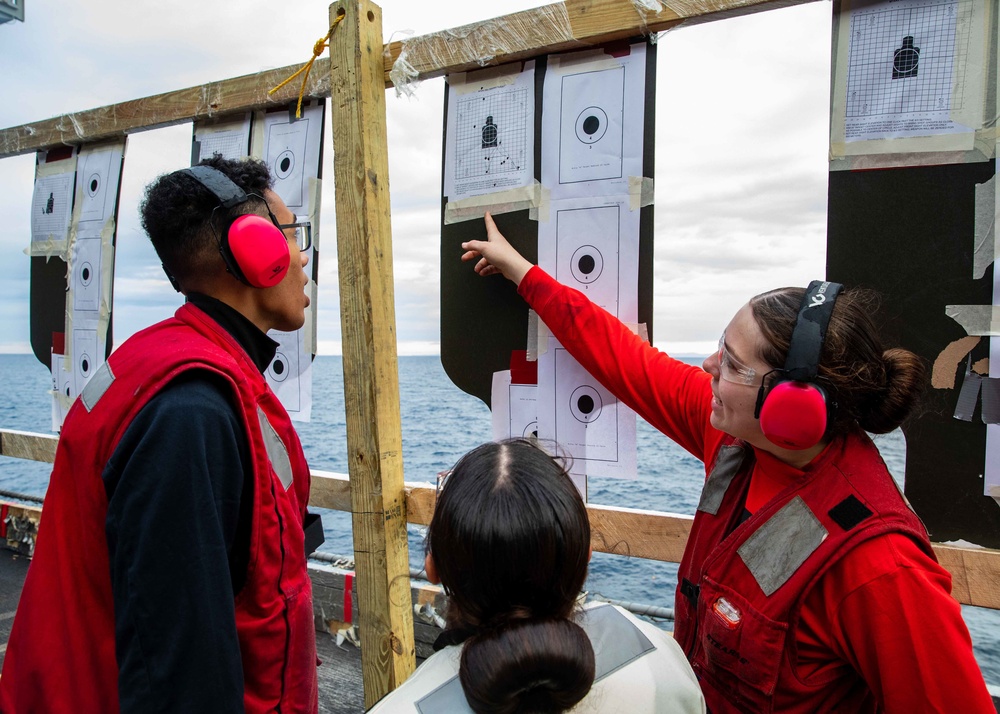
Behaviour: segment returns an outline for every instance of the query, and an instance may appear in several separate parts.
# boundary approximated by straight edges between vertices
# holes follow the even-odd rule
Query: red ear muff
[[[290,259],[288,240],[282,231],[269,219],[253,214],[238,216],[229,229],[226,242],[233,262],[238,269],[237,278],[241,274],[246,283],[254,287],[265,288],[273,286],[280,282],[288,270]],[[226,257],[224,248],[222,257]]]
[[[774,444],[788,449],[799,450],[810,448],[821,440],[826,430],[827,422],[827,409],[826,396],[821,387],[813,383],[790,381],[782,381],[769,390],[760,408],[759,419],[761,429],[765,437]]]

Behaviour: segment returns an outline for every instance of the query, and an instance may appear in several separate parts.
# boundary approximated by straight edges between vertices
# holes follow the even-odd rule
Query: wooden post
[[[405,680],[415,667],[402,458],[392,260],[381,8],[367,0],[345,0],[330,5],[330,23],[343,16],[330,41],[333,144],[346,416],[355,557],[360,608],[360,628],[365,704],[370,707]]]

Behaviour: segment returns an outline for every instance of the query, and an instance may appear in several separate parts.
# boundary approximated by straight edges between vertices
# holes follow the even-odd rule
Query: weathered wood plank
[[[0,455],[49,463],[54,463],[56,448],[58,437],[13,430],[0,430]]]
[[[280,106],[296,100],[301,82],[293,81],[269,97],[266,92],[298,69],[302,65],[293,65],[119,103],[0,130],[0,159],[64,144],[80,144],[199,119],[207,119],[274,106]],[[305,97],[329,97],[329,59],[321,58],[314,63],[306,88]]]
[[[340,14],[344,17],[330,41],[333,139],[346,418],[355,556],[358,579],[365,699],[369,707],[403,682],[415,668],[412,610],[409,606],[409,573],[395,328],[387,137],[383,73],[381,9],[369,0],[347,1],[330,5],[331,24]]]
[[[813,1],[806,0],[674,0],[658,13],[641,12],[630,0],[569,0],[384,45],[382,67],[384,86],[392,86],[391,69],[405,49],[406,59],[416,76],[422,79],[531,57],[669,29],[681,22],[704,21]],[[294,80],[270,97],[266,93],[302,65],[292,65],[47,119],[0,130],[0,159],[64,144],[78,144],[175,124],[287,104],[297,98],[299,82]],[[338,71],[328,58],[319,58],[313,66],[305,92],[306,97],[329,97],[331,92],[330,75]]]
[[[670,562],[680,562],[693,519],[689,516],[589,504],[588,509],[592,527],[592,546],[595,551]],[[1000,550],[933,544],[940,563],[953,575],[953,596],[961,603],[1000,610]],[[350,512],[349,481],[345,475],[313,470],[310,505]],[[4,455],[50,462],[52,457],[38,458],[31,454],[54,453],[55,437],[0,429],[0,444],[4,445]],[[407,482],[404,486],[407,521],[427,526],[432,518],[435,499],[435,486],[425,482]],[[16,454],[5,452],[11,435],[16,435],[20,444]]]

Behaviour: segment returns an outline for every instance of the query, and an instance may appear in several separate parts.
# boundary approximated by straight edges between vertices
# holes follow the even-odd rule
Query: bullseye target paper
[[[260,157],[267,164],[273,180],[273,189],[295,215],[295,222],[309,221],[313,245],[307,251],[308,263],[305,271],[312,278],[305,289],[310,299],[304,327],[293,333],[271,331],[268,335],[280,343],[278,351],[265,373],[266,380],[294,421],[310,421],[312,400],[311,363],[316,350],[316,322],[318,261],[319,257],[319,212],[320,206],[322,141],[326,106],[324,100],[313,100],[302,105],[302,118],[295,119],[293,113],[286,109],[258,113],[255,120],[261,128],[253,131],[253,154]]]
[[[90,378],[106,359],[107,334],[112,315],[112,292],[117,209],[125,145],[123,141],[82,147],[78,153],[74,206],[67,255],[67,277],[64,369],[73,376],[67,385],[70,401],[80,393]]]
[[[274,180],[273,189],[296,214],[305,213],[308,197],[309,177],[317,178],[321,146],[325,104],[319,103],[303,107],[301,119],[293,120],[288,111],[270,112],[264,116],[264,136],[263,159],[268,166]]]
[[[622,404],[577,362],[566,349],[555,343],[555,348],[539,360],[538,411],[539,437],[553,440],[572,455],[572,474],[583,476],[606,476],[622,478],[636,478],[635,423],[635,413]]]
[[[544,82],[542,122],[542,184],[550,190],[553,199],[621,194],[627,193],[628,177],[642,177],[643,133],[645,106],[645,75],[646,47],[643,42],[630,46],[627,53],[614,56],[605,52],[591,50],[552,57],[549,61]]]

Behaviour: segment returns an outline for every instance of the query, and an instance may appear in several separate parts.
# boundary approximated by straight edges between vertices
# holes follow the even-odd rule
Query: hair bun
[[[887,433],[899,427],[917,403],[924,386],[926,369],[921,359],[914,353],[904,349],[898,348],[886,350],[881,356],[885,372],[884,390],[872,395],[859,419],[860,427],[871,433]]]
[[[586,633],[575,623],[566,619],[510,621],[506,626],[491,628],[467,641],[461,655],[460,680],[469,705],[478,714],[511,714],[521,712],[558,713],[570,709],[586,695],[593,683],[595,670],[595,659],[592,645]]]

